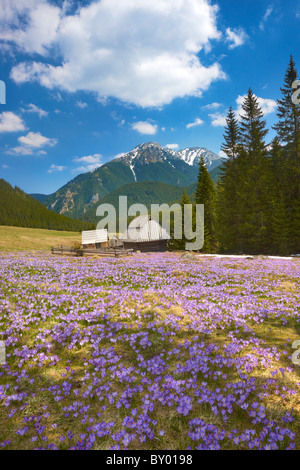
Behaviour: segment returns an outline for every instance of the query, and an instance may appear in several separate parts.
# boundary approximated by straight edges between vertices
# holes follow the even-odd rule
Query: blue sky
[[[0,0],[0,54],[1,66],[0,79],[6,83],[6,104],[0,104],[0,177],[30,193],[35,192],[50,194],[80,173],[89,171],[144,142],[155,141],[175,149],[197,146],[205,147],[219,154],[224,132],[224,120],[230,105],[239,113],[243,98],[250,86],[260,101],[269,129],[276,121],[276,103],[291,53],[300,71],[300,1],[230,0],[84,0]],[[270,141],[274,135],[272,130],[266,138]]]

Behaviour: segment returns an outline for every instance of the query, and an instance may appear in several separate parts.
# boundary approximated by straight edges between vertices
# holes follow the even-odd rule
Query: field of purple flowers
[[[241,260],[205,258],[184,261],[176,254],[137,255],[123,259],[69,258],[38,254],[4,254],[0,255],[0,339],[6,344],[7,362],[0,366],[0,449],[176,449],[300,449],[300,385],[299,366],[292,363],[292,343],[300,338],[300,260],[246,259]]]

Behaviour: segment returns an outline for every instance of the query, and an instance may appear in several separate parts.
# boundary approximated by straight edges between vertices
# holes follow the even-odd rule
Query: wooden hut
[[[107,229],[102,229],[100,230],[83,231],[82,234],[82,244],[83,248],[99,248],[108,247],[108,238]]]
[[[149,252],[162,252],[167,251],[167,244],[171,237],[168,233],[158,222],[151,218],[151,215],[137,217],[130,223],[127,230],[120,236],[120,240],[123,241],[125,249],[133,249],[134,251]]]

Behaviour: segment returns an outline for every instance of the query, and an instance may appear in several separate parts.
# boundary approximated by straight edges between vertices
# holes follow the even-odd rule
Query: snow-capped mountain
[[[209,172],[221,164],[221,157],[213,152],[205,148],[199,147],[186,148],[178,151],[173,150],[162,147],[159,143],[153,142],[140,144],[131,151],[120,156],[115,159],[129,165],[134,174],[134,168],[136,164],[147,164],[159,162],[167,162],[171,165],[173,161],[182,161],[191,166],[198,166],[201,157],[203,157]]]
[[[48,208],[56,212],[68,215],[75,218],[82,218],[88,209],[96,203],[100,202],[103,197],[125,185],[145,181],[149,182],[162,183],[179,187],[187,187],[197,181],[199,159],[203,157],[209,171],[213,170],[220,165],[222,161],[221,157],[204,148],[188,148],[178,151],[165,148],[155,141],[139,145],[129,152],[120,155],[93,171],[79,175],[57,191],[46,198],[43,202]]]
[[[177,152],[177,153],[187,164],[191,165],[198,165],[202,156],[206,164],[207,169],[210,171],[220,165],[221,161],[221,157],[213,152],[204,148],[194,147],[192,148],[186,148]]]

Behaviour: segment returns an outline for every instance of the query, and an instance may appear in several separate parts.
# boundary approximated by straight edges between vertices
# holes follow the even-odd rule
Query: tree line
[[[268,132],[264,115],[257,98],[250,87],[242,105],[242,114],[237,118],[231,106],[228,112],[224,134],[224,141],[221,148],[225,155],[217,185],[214,185],[203,159],[200,160],[197,187],[195,195],[195,203],[204,205],[205,210],[204,233],[204,245],[202,251],[206,252],[268,254],[277,254],[286,255],[300,252],[300,105],[293,102],[292,96],[295,92],[292,86],[297,78],[295,62],[291,56],[285,75],[280,98],[277,102],[277,122],[273,127],[277,134],[269,145],[265,144]],[[184,249],[185,239],[176,243],[176,247]],[[181,203],[190,202],[184,192]]]
[[[14,188],[4,180],[0,178],[0,199],[1,203],[0,210],[0,225],[23,227],[79,232],[83,230],[95,229],[95,225],[87,222],[72,219],[66,216],[50,211],[41,203],[21,190],[18,186]]]

